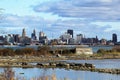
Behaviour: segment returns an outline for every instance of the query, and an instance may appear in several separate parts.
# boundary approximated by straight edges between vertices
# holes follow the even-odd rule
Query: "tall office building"
[[[39,35],[39,42],[42,44],[47,44],[48,42],[47,36],[46,36],[44,32],[40,32]]]
[[[117,34],[113,33],[115,34],[112,34],[112,42],[115,43],[117,42]]]
[[[67,33],[69,33],[72,37],[73,39],[73,30],[69,29],[68,28]]]
[[[32,34],[31,35],[31,39],[33,40],[37,40],[36,33],[35,29],[34,29]]]
[[[83,35],[84,34],[79,34],[78,33],[77,38],[76,40],[78,44],[82,43]]]
[[[25,37],[26,35],[25,27],[22,31],[22,37]]]
[[[20,38],[19,34],[13,34],[14,42],[15,42],[19,43],[20,39]]]

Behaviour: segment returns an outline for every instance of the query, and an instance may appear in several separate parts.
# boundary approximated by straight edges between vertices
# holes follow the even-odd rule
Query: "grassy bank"
[[[112,49],[110,50],[100,49],[97,51],[98,52],[91,55],[84,55],[86,54],[76,55],[75,53],[68,51],[64,51],[64,53],[62,53],[62,54],[58,52],[52,53],[50,52],[50,48],[47,46],[41,46],[43,47],[38,47],[38,49],[36,50],[32,48],[27,48],[17,49],[15,50],[10,48],[0,49],[0,62],[9,61],[14,61],[18,62],[16,61],[20,62],[25,61],[31,62],[40,61],[48,61],[52,60],[50,61],[61,60],[69,60],[84,59],[119,59],[120,57],[120,46],[116,46]]]

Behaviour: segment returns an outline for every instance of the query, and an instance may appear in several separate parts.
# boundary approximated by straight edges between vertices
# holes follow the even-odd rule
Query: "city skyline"
[[[110,40],[112,39],[111,35],[115,32],[118,36],[118,41],[120,41],[120,37],[119,32],[120,34],[120,29],[119,24],[120,26],[120,20],[119,18],[120,14],[118,6],[119,8],[120,1],[118,0],[83,0],[58,0],[14,0],[8,1],[10,0],[1,0],[0,5],[1,13],[0,26],[0,35],[7,34],[7,33],[14,34],[16,33],[21,34],[22,29],[25,28],[26,30],[26,35],[31,36],[33,29],[36,29],[36,33],[38,33],[41,31],[45,32],[49,39],[50,38],[58,38],[62,33],[66,32],[66,30],[70,29],[74,30],[74,34],[75,36],[78,34],[85,34],[86,37],[93,37],[97,36],[100,38],[98,39],[105,38],[108,40]]]
[[[53,44],[57,45],[61,45],[59,44],[64,45],[62,44],[69,45],[75,45],[79,44],[86,45],[91,45],[89,46],[94,45],[92,46],[99,45],[119,45],[120,41],[119,43],[117,39],[117,35],[118,34],[114,33],[111,35],[112,39],[108,40],[104,38],[100,39],[98,37],[100,36],[92,37],[85,37],[85,35],[83,34],[78,34],[73,37],[74,33],[74,30],[70,29],[66,30],[66,32],[58,36],[58,38],[55,38],[49,39],[46,34],[42,31],[40,31],[38,37],[36,34],[36,30],[34,29],[32,33],[31,31],[31,37],[26,35],[26,31],[24,27],[21,32],[21,34],[15,33],[17,34],[8,34],[4,36],[2,34],[0,37],[0,45],[46,45],[44,44],[49,45]]]
[[[67,29],[67,30],[55,38],[54,37],[50,38],[48,38],[49,40],[58,39],[63,35],[66,34],[70,35],[70,38],[77,39],[78,34],[79,35],[83,37],[81,38],[92,38],[90,39],[95,38],[96,38],[96,37],[100,40],[104,39],[110,41],[108,40],[115,42],[120,42],[120,41],[118,41],[117,37],[118,39],[118,35],[115,33],[111,34],[110,38],[111,36],[111,39],[106,39],[105,37],[100,39],[98,35],[91,37],[86,37],[86,34],[80,33],[75,35],[75,33],[74,35],[75,31],[71,29]],[[32,35],[28,36],[30,35],[25,35],[27,34],[27,30],[24,28],[22,29],[20,35],[19,33],[11,34],[9,33],[5,35],[0,35],[0,36],[4,36],[4,37],[8,35],[19,35],[21,37],[27,37],[32,39],[30,40],[34,39],[32,40],[39,40],[40,35],[41,36],[44,37],[42,36],[49,37],[46,35],[47,34],[43,32],[45,31],[40,31],[37,33],[36,34],[36,29],[34,29],[29,33]],[[53,36],[53,35],[52,34],[52,36]],[[74,36],[74,37],[73,38],[73,36]]]

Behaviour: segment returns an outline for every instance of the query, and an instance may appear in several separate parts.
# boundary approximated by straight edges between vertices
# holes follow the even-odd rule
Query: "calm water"
[[[112,46],[91,46],[91,47],[94,53],[95,52],[96,52],[100,49],[110,50],[114,47]]]
[[[59,68],[55,69],[51,69],[31,68],[24,69],[22,68],[13,68],[14,72],[15,70],[15,75],[18,77],[22,77],[23,79],[23,76],[26,80],[30,80],[30,78],[44,76],[50,76],[54,74],[57,78],[57,80],[120,80],[120,75],[103,73],[94,72],[86,71],[74,70],[58,69]],[[70,62],[85,63],[86,62],[95,64],[97,68],[120,68],[120,59],[111,59],[107,60],[71,60],[67,61]],[[3,68],[0,68],[1,73],[3,70]],[[20,73],[24,73],[25,74],[20,74]]]

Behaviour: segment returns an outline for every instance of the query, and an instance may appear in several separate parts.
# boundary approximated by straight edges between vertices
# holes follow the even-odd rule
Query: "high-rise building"
[[[76,41],[78,45],[79,44],[82,43],[83,35],[84,34],[78,34],[77,37]]]
[[[26,34],[25,27],[22,31],[22,37],[26,37]]]
[[[15,42],[19,43],[20,39],[19,41],[20,37],[19,34],[13,34],[14,42]]]
[[[31,39],[33,40],[37,40],[36,33],[35,29],[34,29],[32,34],[31,35]]]
[[[112,42],[115,43],[117,42],[117,34],[113,33],[115,34],[112,34]]]
[[[73,38],[73,30],[69,29],[68,28],[67,33],[69,33],[72,37],[70,38]]]
[[[40,32],[39,35],[39,42],[42,44],[47,44],[48,42],[47,36],[46,36],[44,32]]]
[[[45,33],[44,32],[40,32],[39,35],[39,37],[44,37],[45,35]]]
[[[64,42],[68,44],[69,44],[69,40],[71,37],[71,35],[69,33],[65,32],[64,34],[60,36],[60,39]]]

